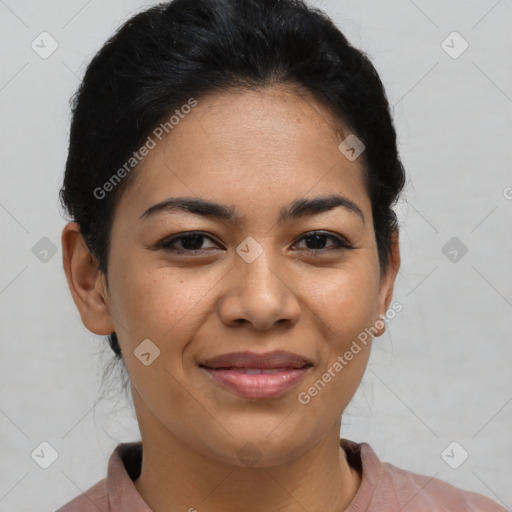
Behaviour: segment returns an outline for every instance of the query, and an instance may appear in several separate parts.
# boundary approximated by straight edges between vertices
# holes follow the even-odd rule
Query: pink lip
[[[201,366],[214,369],[225,368],[259,368],[263,369],[282,368],[300,368],[313,365],[311,361],[303,357],[288,351],[278,350],[272,352],[258,353],[250,351],[238,352],[234,352],[217,356],[204,361]]]
[[[294,387],[312,367],[306,366],[301,368],[287,368],[271,374],[259,373],[261,374],[249,374],[243,373],[244,369],[230,368],[215,369],[203,367],[207,374],[216,382],[242,396],[248,398],[271,398],[279,395]]]

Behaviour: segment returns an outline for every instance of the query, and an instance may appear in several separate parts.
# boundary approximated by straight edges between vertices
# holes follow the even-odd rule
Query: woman
[[[83,511],[258,510],[306,511],[504,511],[502,507],[483,496],[380,462],[370,445],[339,438],[342,413],[357,389],[367,365],[372,338],[383,334],[400,261],[397,220],[392,208],[404,186],[404,170],[397,152],[395,132],[382,82],[365,54],[352,47],[327,16],[297,0],[175,0],[135,15],[110,39],[90,63],[74,102],[68,159],[61,197],[71,219],[62,232],[64,266],[70,290],[85,326],[96,335],[109,335],[110,345],[128,374],[142,441],[119,444],[109,459],[107,478],[58,510],[62,512]]]

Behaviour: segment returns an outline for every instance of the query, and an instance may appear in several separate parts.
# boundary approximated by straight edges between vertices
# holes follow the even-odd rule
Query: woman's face
[[[202,453],[236,465],[244,464],[244,451],[258,451],[259,466],[279,464],[311,448],[336,425],[360,383],[369,357],[370,343],[363,344],[349,362],[344,356],[358,336],[376,323],[389,306],[398,262],[398,248],[394,245],[394,267],[381,278],[369,197],[364,184],[361,158],[349,160],[337,147],[350,132],[336,133],[333,119],[321,106],[282,87],[273,86],[262,91],[227,92],[199,99],[197,105],[161,140],[142,161],[120,199],[113,222],[108,271],[109,291],[104,290],[105,311],[81,316],[92,331],[102,335],[116,330],[131,381],[135,406],[143,437],[145,432],[185,444]],[[280,376],[234,375],[237,370],[224,370],[225,379],[245,382],[234,389],[211,377],[219,370],[206,370],[202,365],[210,359],[228,353],[249,351],[260,354],[280,350],[292,352],[313,366],[285,373],[299,376],[295,384],[283,388],[261,384],[262,379],[272,379]],[[183,197],[218,204],[195,213],[176,206],[147,210],[166,200]],[[172,236],[198,230],[201,235],[169,241]],[[339,195],[342,201],[317,201]],[[232,213],[221,218],[217,212]]]

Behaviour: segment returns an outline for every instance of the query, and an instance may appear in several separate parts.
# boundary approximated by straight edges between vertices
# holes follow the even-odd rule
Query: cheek
[[[374,325],[377,313],[379,281],[378,273],[373,272],[372,267],[353,263],[333,272],[316,281],[315,293],[310,295],[310,306],[318,319],[317,325],[321,332],[325,343],[321,343],[321,364],[312,380],[300,390],[299,401],[308,410],[311,418],[324,417],[325,422],[333,422],[338,418],[353,397],[363,377],[368,361],[371,345],[371,337],[368,333],[368,328]]]
[[[377,318],[379,290],[379,278],[378,269],[369,264],[365,264],[364,258],[360,258],[323,274],[317,274],[314,287],[308,295],[310,307],[326,324],[326,337],[333,342],[338,350],[342,350],[345,344],[355,337],[369,325],[373,325]]]
[[[202,304],[201,300],[215,283],[214,279],[209,279],[207,274],[191,279],[192,273],[188,274],[185,270],[166,268],[162,265],[150,264],[134,259],[133,261],[127,260],[113,272],[112,286],[112,311],[119,324],[126,329],[124,337],[131,346],[136,346],[144,339],[149,338],[158,346],[165,346],[172,350],[180,346],[180,339],[186,339],[187,327],[195,324],[198,320]],[[173,343],[168,342],[172,339]]]

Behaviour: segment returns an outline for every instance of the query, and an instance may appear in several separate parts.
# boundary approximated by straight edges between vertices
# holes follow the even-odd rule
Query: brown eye
[[[213,240],[201,232],[188,232],[190,233],[181,234],[164,240],[158,243],[156,247],[168,251],[180,253],[193,253],[209,249],[212,247],[204,247],[205,240],[209,240],[213,242]]]
[[[307,246],[305,249],[314,252],[325,252],[333,250],[348,249],[353,248],[349,243],[342,239],[336,236],[326,233],[317,231],[319,232],[312,232],[300,238],[299,242],[305,241]],[[334,245],[326,246],[328,238],[334,241]]]

